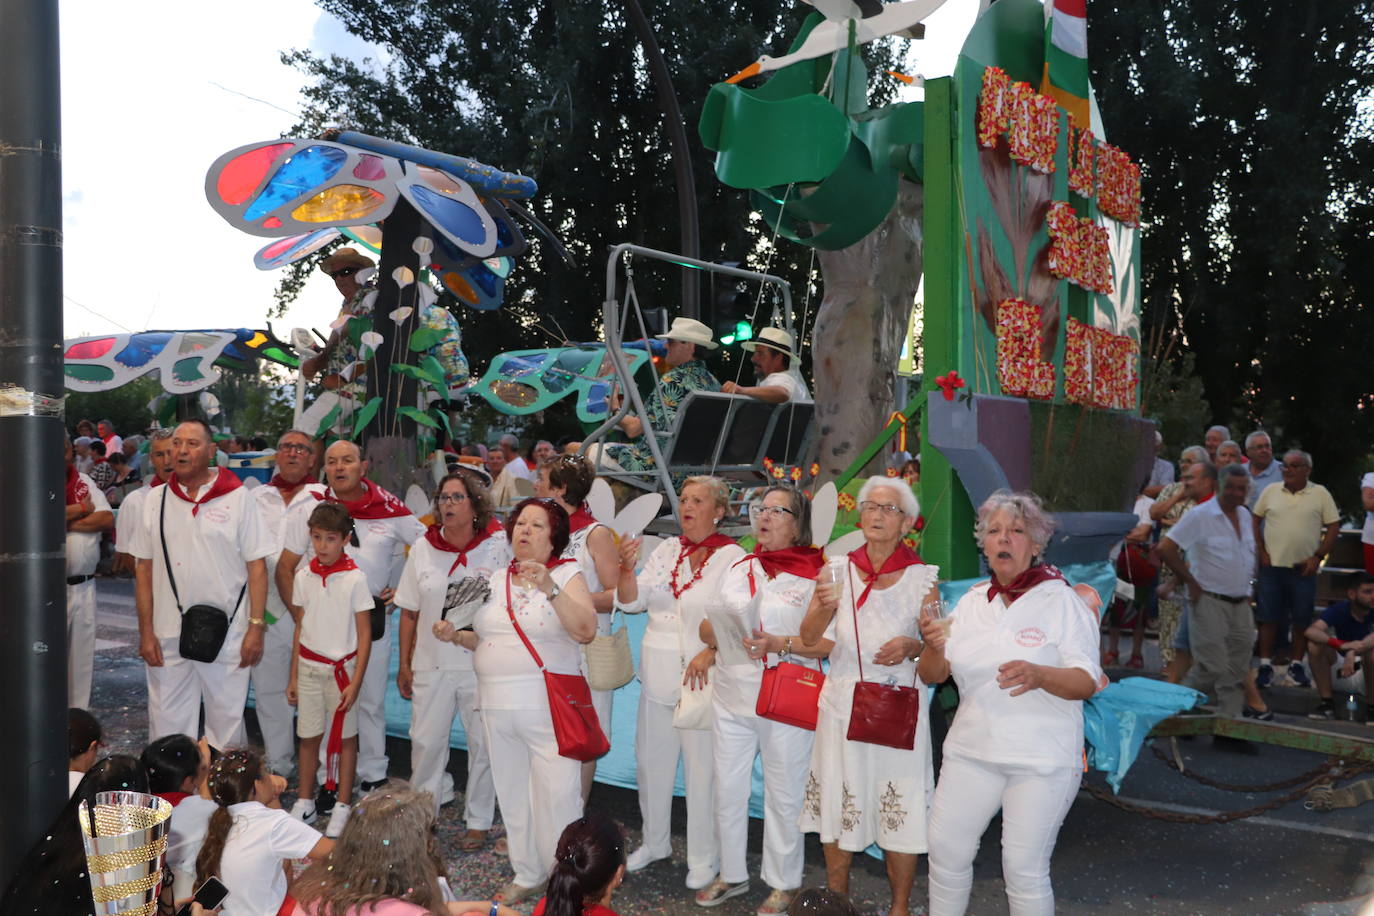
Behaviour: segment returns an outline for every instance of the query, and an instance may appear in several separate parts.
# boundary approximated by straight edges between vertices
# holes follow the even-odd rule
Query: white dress
[[[839,606],[827,637],[834,640],[827,679],[821,693],[819,715],[800,823],[803,832],[818,832],[823,843],[836,843],[843,851],[860,852],[875,843],[887,851],[917,854],[928,850],[927,819],[933,788],[933,770],[930,749],[928,692],[916,676],[916,661],[908,660],[897,666],[880,666],[871,661],[882,645],[895,636],[919,637],[918,618],[922,600],[938,579],[938,566],[919,564],[906,567],[892,587],[872,589],[862,608],[858,608],[859,640],[856,646],[854,588],[863,589],[862,576],[851,560]],[[846,739],[855,684],[859,681],[859,649],[863,652],[863,680],[918,687],[920,707],[914,748],[910,751]]]

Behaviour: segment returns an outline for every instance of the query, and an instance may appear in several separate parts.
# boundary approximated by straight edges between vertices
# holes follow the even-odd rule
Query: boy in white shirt
[[[321,740],[328,728],[326,788],[339,793],[325,836],[337,838],[349,816],[358,752],[356,701],[367,666],[371,643],[370,613],[374,604],[365,575],[344,551],[345,544],[354,536],[352,518],[340,503],[324,502],[314,508],[307,522],[315,557],[295,573],[293,601],[303,609],[295,629],[288,701],[297,707],[297,734],[300,739],[298,800],[292,807],[292,815],[308,823],[315,818],[315,784]]]

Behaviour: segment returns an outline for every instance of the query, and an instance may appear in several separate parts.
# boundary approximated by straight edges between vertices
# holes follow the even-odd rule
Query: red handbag
[[[506,575],[507,610],[513,627],[543,674],[559,755],[583,762],[594,760],[606,754],[610,748],[592,703],[591,691],[584,677],[579,674],[558,674],[546,670],[540,657],[516,620],[511,599],[510,574],[509,570]]]
[[[819,696],[826,678],[821,671],[792,663],[781,662],[776,666],[764,668],[760,689],[756,703],[756,714],[761,717],[803,729],[815,731],[817,725]]]
[[[914,675],[912,687],[863,681],[862,651],[859,642],[859,630],[856,605],[851,601],[860,675],[860,680],[854,687],[850,719],[846,737],[850,740],[881,745],[903,750],[913,750],[919,713],[920,698]],[[851,582],[851,594],[857,593]]]

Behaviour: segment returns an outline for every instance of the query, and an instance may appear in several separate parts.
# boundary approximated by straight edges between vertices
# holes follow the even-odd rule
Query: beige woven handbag
[[[612,617],[612,632],[608,635],[598,635],[585,646],[588,685],[594,690],[615,690],[629,683],[634,678],[634,668],[627,627],[622,620],[619,630],[614,629],[614,611]]]

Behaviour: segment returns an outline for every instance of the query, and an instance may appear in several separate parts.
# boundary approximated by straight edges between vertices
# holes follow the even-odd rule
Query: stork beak
[[[760,63],[756,61],[734,75],[728,78],[725,82],[730,84],[734,84],[748,78],[756,75],[761,72],[761,67]]]
[[[915,81],[914,77],[892,70],[886,70],[887,74],[907,85],[912,85]]]

